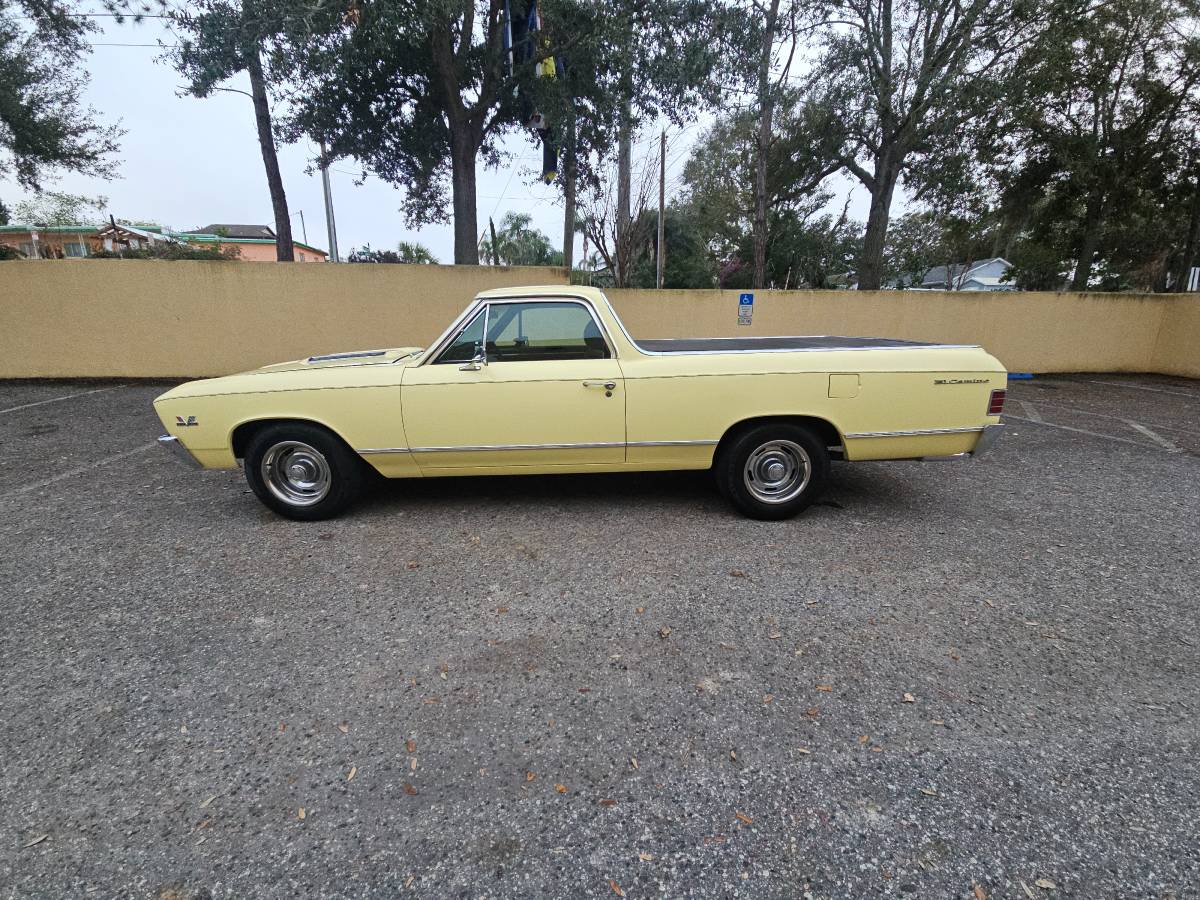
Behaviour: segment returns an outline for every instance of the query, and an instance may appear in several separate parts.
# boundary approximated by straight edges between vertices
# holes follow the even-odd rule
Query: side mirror
[[[475,356],[468,362],[459,366],[459,371],[480,371],[487,363],[486,355],[482,341],[477,341],[475,347]]]

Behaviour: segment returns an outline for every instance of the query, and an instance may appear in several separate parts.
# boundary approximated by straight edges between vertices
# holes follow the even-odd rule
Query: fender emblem
[[[952,378],[948,379],[934,379],[934,385],[947,385],[974,384],[989,383],[989,379],[984,378],[970,379],[963,379]]]
[[[185,417],[176,415],[176,426],[182,427],[197,426],[198,423],[195,415]]]

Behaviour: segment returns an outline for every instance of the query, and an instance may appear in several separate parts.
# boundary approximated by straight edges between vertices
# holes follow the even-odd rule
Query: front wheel
[[[813,432],[800,425],[777,423],[754,427],[736,438],[722,452],[714,469],[719,488],[745,516],[762,520],[779,520],[795,516],[817,499],[826,487],[830,465],[828,450]]]
[[[321,427],[300,423],[285,423],[266,427],[253,436],[247,448],[244,464],[247,481],[255,495],[269,508],[287,518],[309,521],[329,518],[343,511],[361,492],[364,481],[364,463],[337,438]]]

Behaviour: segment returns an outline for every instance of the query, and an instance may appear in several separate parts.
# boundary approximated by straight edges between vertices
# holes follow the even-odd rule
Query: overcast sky
[[[108,211],[119,218],[154,221],[182,231],[216,222],[274,224],[249,97],[221,91],[204,100],[179,96],[181,79],[155,46],[109,46],[105,44],[150,44],[175,41],[158,19],[121,25],[102,19],[106,26],[92,38],[95,45],[87,65],[92,78],[85,98],[107,123],[119,121],[126,130],[118,157],[120,178],[108,181],[67,174],[47,188],[109,198]],[[407,228],[400,210],[403,191],[372,178],[355,185],[359,172],[352,160],[343,160],[330,167],[339,246],[343,256],[355,247],[394,248],[399,240],[417,240],[429,247],[441,262],[453,262],[453,235],[449,225],[429,226],[417,231]],[[563,207],[558,187],[539,182],[540,149],[519,133],[506,138],[505,147],[514,157],[496,170],[479,169],[478,204],[480,229],[492,215],[497,223],[509,210],[532,214],[534,225],[548,235],[556,247],[561,240]],[[317,153],[308,142],[279,148],[279,157],[296,239],[302,240],[301,211],[309,244],[325,249],[327,244],[320,176],[304,172]],[[703,127],[698,124],[668,132],[668,203],[675,190],[690,144]],[[657,152],[658,130],[648,127],[638,136],[644,149]],[[865,194],[856,190],[851,215],[866,216]],[[2,193],[9,206],[18,198],[14,185],[4,184]],[[851,185],[843,180],[831,186],[844,198]],[[242,78],[228,85],[249,90]],[[576,260],[580,259],[581,239],[577,239]]]

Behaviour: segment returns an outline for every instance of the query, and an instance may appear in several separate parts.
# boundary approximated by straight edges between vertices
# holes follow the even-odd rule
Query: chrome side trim
[[[355,450],[360,454],[468,452],[591,449],[603,449],[629,447],[698,446],[716,446],[718,440],[698,440],[645,441],[625,442],[605,442],[545,444],[483,445],[471,445],[400,448],[364,448]]]
[[[978,432],[984,431],[987,426],[970,426],[964,427],[906,430],[883,432],[847,433],[842,436],[847,439],[874,438],[901,437]]]
[[[633,447],[652,447],[675,446],[714,446],[718,444],[719,440],[667,440],[663,441],[640,441],[628,442],[626,446]]]
[[[175,457],[191,468],[198,469],[203,468],[200,464],[186,447],[182,443],[178,437],[167,434],[157,438],[158,446],[169,452]]]

